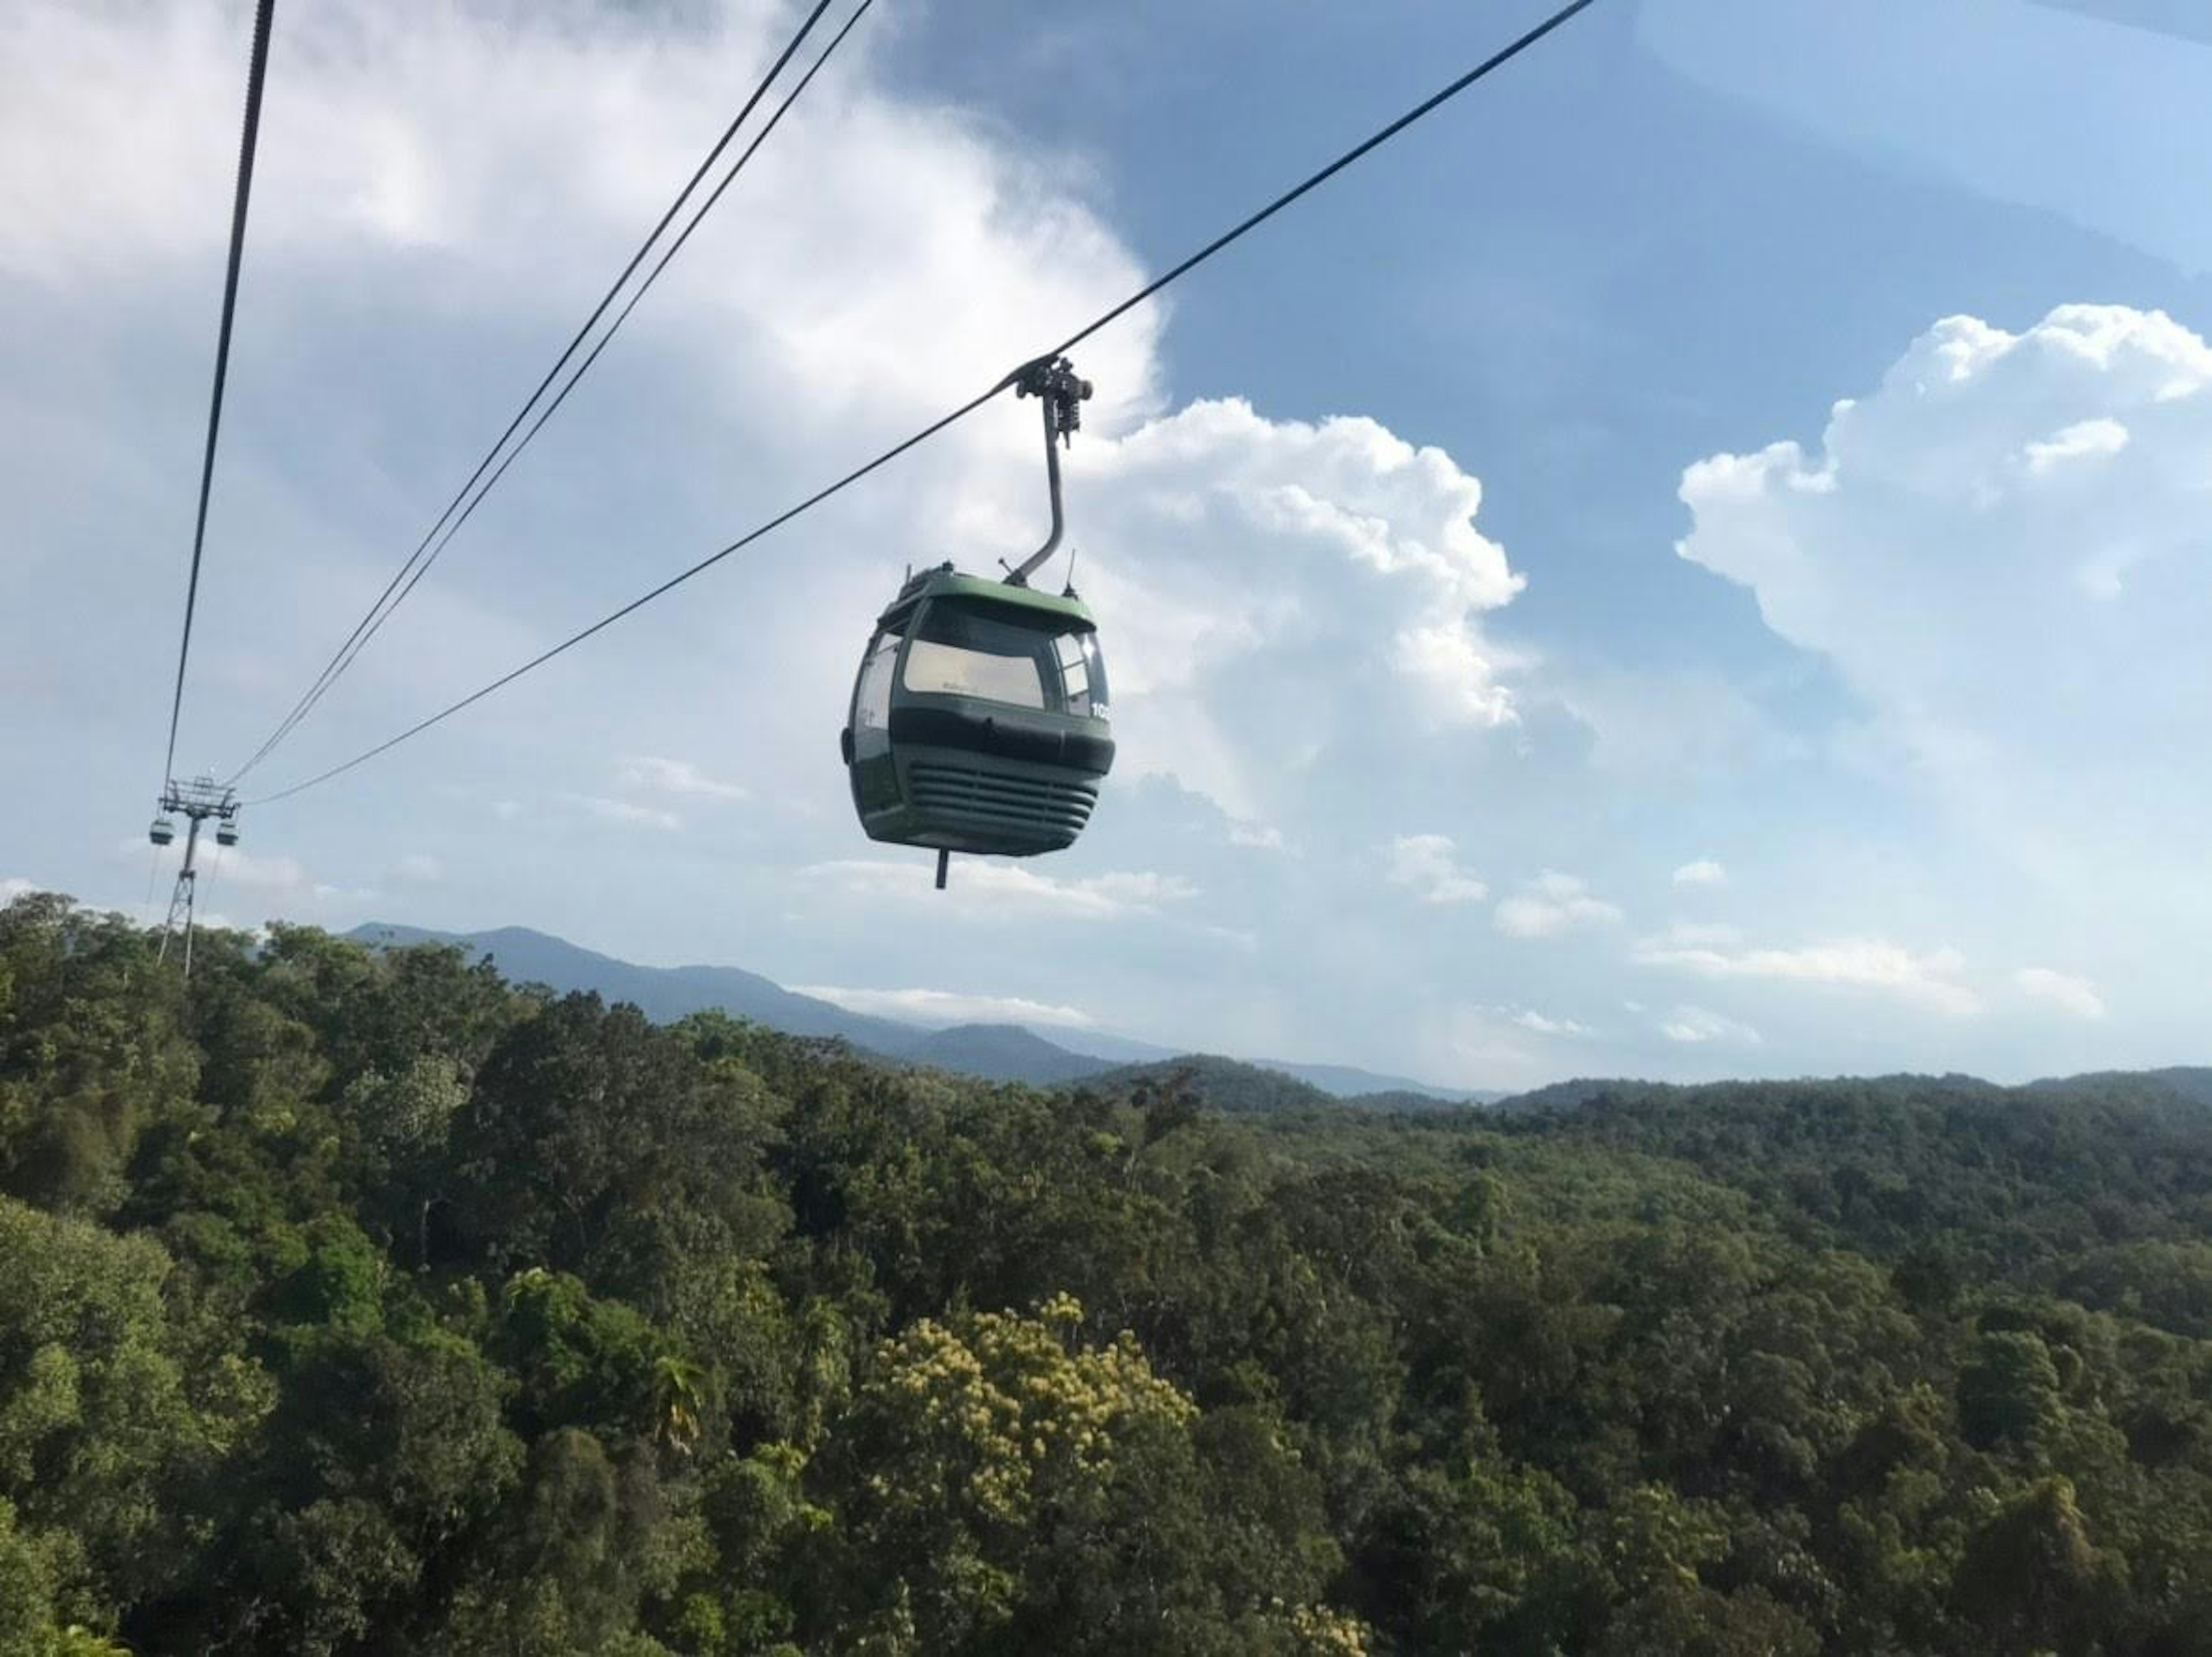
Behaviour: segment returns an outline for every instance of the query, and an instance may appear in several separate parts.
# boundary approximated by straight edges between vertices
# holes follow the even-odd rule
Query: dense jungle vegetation
[[[632,1009],[528,991],[435,947],[376,954],[308,929],[204,938],[189,1001],[132,925],[33,895],[0,910],[0,1653],[538,1654],[2212,1654],[2212,1107],[2143,1077],[2007,1091],[1960,1078],[1583,1090],[1552,1111],[1221,1116],[1191,1087],[1059,1096],[893,1070],[711,1015],[658,1028]]]

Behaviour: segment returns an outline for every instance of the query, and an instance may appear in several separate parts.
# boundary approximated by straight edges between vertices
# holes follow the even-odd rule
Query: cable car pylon
[[[161,796],[160,811],[149,828],[149,839],[157,847],[168,846],[177,838],[173,815],[186,818],[185,842],[181,864],[174,883],[156,962],[165,962],[172,943],[180,938],[182,974],[190,979],[196,913],[197,852],[204,823],[214,821],[216,843],[222,848],[235,846],[240,839],[236,821],[240,807],[234,790],[204,775],[181,783],[172,778]]]

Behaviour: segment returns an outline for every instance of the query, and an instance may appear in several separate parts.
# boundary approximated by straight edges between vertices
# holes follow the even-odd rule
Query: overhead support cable
[[[719,182],[556,395],[518,441],[508,446],[710,172],[833,2],[818,0],[721,135],[494,444],[298,701],[229,780],[234,785],[266,758],[312,711],[414,589],[447,546],[586,373],[637,305],[873,2],[863,1]]]
[[[223,295],[179,656],[162,777],[165,787],[173,775],[207,525],[243,255],[275,0],[258,0],[252,44]]]
[[[954,425],[1018,383],[1036,365],[1054,361],[1205,263],[1313,190],[1515,58],[1597,2],[1572,0],[1519,37],[1249,215],[1052,348],[1026,359],[993,385],[823,488],[538,655],[386,740],[320,773],[252,802],[260,805],[291,798],[365,764],[481,701],[771,533]]]

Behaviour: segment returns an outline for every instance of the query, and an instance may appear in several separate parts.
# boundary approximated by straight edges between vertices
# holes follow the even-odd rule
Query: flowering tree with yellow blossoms
[[[854,1479],[842,1504],[855,1574],[876,1587],[874,1613],[851,1631],[850,1650],[883,1657],[930,1651],[1024,1652],[1049,1627],[1057,1651],[1363,1653],[1367,1645],[1358,1624],[1249,1580],[1255,1560],[1223,1561],[1221,1513],[1209,1511],[1222,1483],[1193,1434],[1201,1412],[1188,1395],[1158,1374],[1127,1331],[1103,1345],[1081,1343],[1082,1306],[1060,1293],[1026,1316],[1007,1312],[917,1322],[882,1345],[840,1434]]]

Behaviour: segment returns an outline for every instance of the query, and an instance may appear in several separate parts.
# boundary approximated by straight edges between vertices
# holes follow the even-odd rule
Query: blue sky
[[[210,901],[229,918],[537,926],[639,961],[729,961],[883,1011],[994,1016],[1510,1087],[1565,1076],[1967,1069],[1997,1076],[2203,1059],[2212,901],[2200,849],[2212,704],[2203,497],[2212,479],[2212,234],[2204,228],[2212,46],[2161,3],[1604,0],[1571,27],[1094,343],[1080,360],[1102,396],[1070,464],[1073,531],[1114,659],[1122,765],[1090,835],[1060,859],[960,868],[949,895],[851,825],[833,739],[866,622],[908,559],[989,564],[1037,531],[1030,422],[1000,409],[498,699],[336,784],[254,814]],[[255,780],[290,781],[383,737],[690,561],[990,379],[1537,17],[1536,5],[879,5],[564,411],[350,677]],[[473,5],[407,22],[362,3],[280,17],[184,760],[227,768],[249,750],[379,587],[703,149],[796,14],[733,0],[669,11]],[[0,124],[0,758],[33,781],[0,841],[0,877],[136,906],[188,532],[246,22],[234,4],[94,9],[33,0]]]

